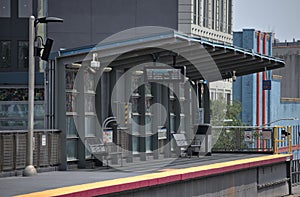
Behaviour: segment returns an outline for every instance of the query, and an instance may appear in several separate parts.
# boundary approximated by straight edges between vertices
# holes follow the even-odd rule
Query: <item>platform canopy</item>
[[[186,76],[191,80],[199,80],[203,79],[209,82],[231,78],[233,75],[240,76],[284,67],[285,63],[284,60],[256,53],[252,51],[229,45],[213,42],[199,38],[183,34],[176,31],[164,31],[157,33],[142,33],[134,36],[130,33],[120,36],[117,35],[107,40],[103,41],[97,45],[60,51],[52,56],[53,60],[55,56],[59,60],[63,60],[64,64],[69,63],[80,63],[86,61],[91,61],[93,54],[97,53],[97,58],[101,63],[101,65],[109,64],[111,68],[129,68],[135,65],[150,62],[158,62],[172,66],[185,66],[186,70]]]

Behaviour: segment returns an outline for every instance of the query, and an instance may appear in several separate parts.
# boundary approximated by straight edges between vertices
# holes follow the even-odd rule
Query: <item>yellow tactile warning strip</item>
[[[172,171],[177,169],[167,168],[162,169],[157,171],[163,172]]]
[[[49,190],[27,194],[22,195],[18,195],[18,197],[36,197],[59,196],[94,196],[113,193],[118,192],[156,185],[173,182],[194,178],[204,176],[217,174],[231,171],[245,169],[249,168],[254,167],[276,163],[284,162],[291,159],[291,155],[285,154],[281,154],[279,155],[271,155],[251,158],[219,163],[212,164],[201,166],[182,169],[176,169],[163,172],[154,173],[130,177],[104,181],[79,185],[70,186],[66,187]]]

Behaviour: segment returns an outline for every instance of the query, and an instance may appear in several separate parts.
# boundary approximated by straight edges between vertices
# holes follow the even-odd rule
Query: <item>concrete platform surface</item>
[[[212,156],[185,158],[179,158],[176,160],[169,161],[165,159],[154,160],[150,161],[139,162],[129,165],[122,166],[117,169],[112,168],[108,169],[103,167],[95,169],[83,169],[64,171],[59,171],[38,173],[36,176],[28,177],[17,176],[15,177],[0,178],[0,196],[5,197],[19,195],[52,189],[84,184],[116,179],[120,178],[137,176],[154,172],[168,171],[174,169],[182,169],[190,167],[200,166],[238,160],[266,156],[261,154],[214,154]],[[162,167],[161,162],[165,162],[167,164]]]

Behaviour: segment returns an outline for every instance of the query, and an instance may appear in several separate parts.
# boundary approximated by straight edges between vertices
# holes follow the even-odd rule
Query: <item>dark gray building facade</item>
[[[286,62],[286,67],[273,71],[273,74],[277,75],[281,77],[281,97],[285,98],[289,98],[300,99],[300,41],[298,40],[299,41],[289,42],[275,42],[273,45],[273,54],[274,56],[279,57],[285,60]]]
[[[0,109],[0,129],[23,129],[27,128],[27,112],[28,88],[27,90],[28,82],[28,53],[29,19],[28,21],[29,16],[33,15],[37,16],[43,14],[43,9],[40,9],[45,1],[15,0],[4,0],[0,2],[0,22],[1,26],[0,39]],[[35,99],[36,123],[35,128],[44,128],[44,85],[43,73],[40,73],[38,63],[36,66],[36,88]]]
[[[56,0],[48,1],[48,16],[58,16],[64,19],[64,25],[54,24],[48,24],[48,36],[55,40],[54,47],[54,51],[58,50],[61,48],[71,48],[91,45],[98,43],[104,39],[114,34],[131,28],[143,26],[158,26],[171,28],[177,30],[178,28],[178,0],[155,0],[151,1],[143,0],[103,0],[99,1],[95,0],[79,0],[75,2],[71,0],[66,0],[62,1]]]

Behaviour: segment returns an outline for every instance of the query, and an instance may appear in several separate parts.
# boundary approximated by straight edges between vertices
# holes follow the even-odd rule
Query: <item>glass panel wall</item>
[[[28,41],[18,41],[18,67],[23,68],[28,68],[28,63],[29,59],[28,58],[29,54],[28,45]]]
[[[0,68],[6,68],[11,67],[12,62],[11,57],[11,41],[0,41]]]
[[[11,0],[1,0],[0,3],[0,17],[11,17]]]
[[[67,148],[67,161],[73,161],[78,159],[77,151],[78,143],[78,136],[77,129],[75,123],[78,117],[77,114],[74,109],[75,105],[74,105],[79,92],[74,88],[74,84],[78,69],[71,66],[66,66],[66,74],[65,78],[66,82],[66,121],[67,145],[66,150]]]
[[[28,125],[28,88],[0,88],[0,129],[27,129]],[[34,95],[35,100],[34,107],[34,128],[44,128],[44,118],[45,114],[44,107],[44,88],[36,88]]]
[[[33,15],[32,8],[32,0],[18,0],[18,15],[20,18],[27,17],[31,17],[29,16]]]

